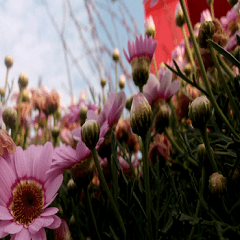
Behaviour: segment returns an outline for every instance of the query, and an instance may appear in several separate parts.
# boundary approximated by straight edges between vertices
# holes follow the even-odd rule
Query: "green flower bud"
[[[164,104],[161,104],[157,113],[155,117],[155,131],[161,134],[162,133],[164,132],[165,127],[167,127],[169,126],[170,114],[168,107],[167,107],[166,103],[162,103]]]
[[[131,95],[127,98],[126,102],[125,107],[129,112],[131,109],[133,99],[133,95]]]
[[[199,31],[198,39],[199,45],[201,48],[205,48],[209,47],[206,45],[208,44],[207,41],[209,39],[213,39],[213,37],[215,30],[215,26],[213,22],[211,21],[204,21],[201,25]]]
[[[8,69],[12,67],[13,63],[13,58],[10,56],[6,56],[5,59],[5,64]]]
[[[120,57],[120,53],[118,49],[116,47],[113,52],[112,57],[115,62],[118,62]]]
[[[77,186],[73,179],[70,179],[67,184],[67,190],[70,195],[73,195],[77,190]]]
[[[239,61],[240,59],[240,46],[238,46],[232,51],[232,55]]]
[[[122,89],[126,86],[125,85],[126,80],[124,75],[121,75],[119,79],[119,88]]]
[[[205,144],[203,143],[201,144],[199,144],[197,148],[196,157],[199,163],[202,163],[204,160],[206,156],[206,151]]]
[[[0,95],[1,97],[5,97],[5,89],[4,88],[0,88]]]
[[[19,83],[19,88],[21,89],[22,87],[22,89],[26,87],[28,84],[28,75],[24,73],[21,73],[19,76],[18,85]]]
[[[151,107],[148,102],[147,100],[142,93],[139,93],[133,96],[133,101],[130,113],[130,122],[133,133],[134,133],[142,137],[142,138],[146,136],[147,132],[149,129],[151,125],[152,119],[152,115],[153,115]]]
[[[58,126],[54,126],[51,131],[52,135],[53,138],[56,139],[57,139],[60,133],[60,130]]]
[[[189,76],[190,75],[192,71],[192,67],[190,63],[189,63],[187,64],[186,64],[184,68],[184,73],[187,75],[185,76]]]
[[[84,123],[81,129],[81,136],[82,140],[89,149],[92,150],[95,148],[97,143],[99,139],[100,131],[100,127],[99,123],[95,120],[88,120],[88,121]]]
[[[176,26],[181,27],[185,24],[185,20],[183,11],[180,4],[178,4],[175,11],[175,20]]]
[[[9,107],[4,109],[2,117],[4,122],[6,126],[7,127],[13,130],[13,128],[14,130],[17,122],[17,111],[13,108],[12,108]]]
[[[85,122],[87,117],[88,108],[83,102],[81,105],[80,103],[79,110],[79,116],[81,123],[82,126]]]
[[[209,188],[212,193],[212,194],[217,195],[220,197],[225,193],[226,193],[227,189],[227,179],[217,172],[211,175],[209,179]]]
[[[103,89],[105,87],[106,83],[106,79],[105,78],[101,78],[101,82],[100,82]]]
[[[206,96],[201,96],[199,97],[198,97],[190,104],[189,109],[188,115],[192,122],[193,127],[196,128],[203,129],[201,128],[205,127],[207,122],[210,118],[212,116],[213,108],[210,102]]]

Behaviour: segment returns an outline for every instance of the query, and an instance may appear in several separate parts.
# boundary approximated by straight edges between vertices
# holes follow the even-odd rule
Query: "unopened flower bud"
[[[163,134],[164,129],[169,126],[170,113],[168,108],[166,104],[164,103],[162,104],[161,104],[157,113],[155,117],[155,131],[161,134],[162,132]]]
[[[104,88],[106,84],[106,79],[105,78],[101,78],[101,84],[102,88]]]
[[[226,177],[225,177],[217,172],[211,175],[209,179],[209,188],[212,193],[212,194],[216,195],[220,197],[225,193],[226,193],[227,189],[227,181]]]
[[[9,107],[4,109],[2,117],[4,122],[6,126],[7,127],[13,129],[15,128],[17,120],[17,111],[13,108],[12,108]]]
[[[184,68],[184,73],[187,75],[185,76],[189,76],[190,75],[192,71],[192,67],[190,63],[189,63],[187,64],[186,64]]]
[[[205,127],[207,122],[210,118],[212,116],[213,108],[211,104],[211,103],[206,96],[201,96],[199,97],[198,97],[190,104],[189,109],[188,115],[192,122],[193,127],[201,129],[201,128]]]
[[[149,69],[151,61],[150,60],[148,57],[143,56],[143,57],[134,58],[131,62],[132,72],[132,77],[135,85],[141,89],[147,82],[149,77],[149,73],[150,69]]]
[[[152,115],[153,115],[151,107],[148,102],[144,95],[141,93],[137,93],[139,94],[134,95],[131,109],[130,114],[130,122],[133,133],[134,133],[142,137],[142,138],[146,136],[148,130],[149,130],[151,123],[152,119]]]
[[[0,95],[1,97],[5,97],[5,89],[4,88],[0,88]]]
[[[199,144],[197,148],[196,157],[199,163],[202,163],[204,160],[206,156],[206,151],[205,144],[203,143],[201,144]]]
[[[24,90],[23,93],[22,98],[22,102],[28,102],[30,98],[30,93],[28,91]]]
[[[238,46],[232,51],[232,55],[239,61],[240,59],[240,46]]]
[[[126,80],[124,75],[121,75],[119,79],[119,88],[122,89],[126,86],[125,85]]]
[[[13,63],[13,58],[10,56],[6,56],[5,59],[5,64],[8,69],[12,67]]]
[[[88,108],[84,103],[81,103],[79,107],[79,117],[82,125],[83,124],[84,124],[86,120],[87,116]]]
[[[28,84],[28,75],[24,73],[21,73],[19,77],[18,83],[20,88],[25,88]]]
[[[211,6],[213,2],[213,0],[208,0],[206,1],[209,6]]]
[[[182,27],[185,23],[185,20],[182,8],[181,7],[180,3],[178,3],[175,10],[175,22],[178,27]]]
[[[60,130],[58,126],[54,126],[51,131],[52,135],[53,138],[56,139],[57,139],[60,134]]]
[[[211,21],[204,21],[201,25],[199,30],[198,39],[199,45],[201,48],[205,48],[209,47],[207,46],[208,44],[207,40],[209,39],[213,39],[213,37],[215,30],[215,26],[213,22]]]
[[[113,60],[116,62],[118,61],[120,57],[120,53],[118,49],[116,48],[115,48],[112,55]]]
[[[84,123],[81,129],[81,136],[82,140],[89,149],[92,150],[94,149],[99,139],[100,130],[100,126],[98,122],[95,120],[88,120],[88,121]]]
[[[73,192],[74,194],[75,190],[76,192],[77,186],[73,179],[70,179],[67,184],[67,187],[68,193],[72,195]]]
[[[130,95],[126,100],[125,108],[129,111],[131,110],[132,103],[133,99],[133,95]]]
[[[145,19],[144,23],[145,27],[145,33],[149,38],[151,35],[154,40],[156,29],[155,31],[155,26],[152,16],[150,16],[146,19]]]
[[[238,1],[239,0],[227,0],[230,6],[233,7]]]

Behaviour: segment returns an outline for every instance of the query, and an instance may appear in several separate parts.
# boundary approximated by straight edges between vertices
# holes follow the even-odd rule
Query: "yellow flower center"
[[[11,212],[14,217],[14,221],[27,227],[34,221],[34,219],[38,218],[43,211],[42,209],[44,206],[44,192],[42,187],[40,184],[33,180],[22,180],[21,182],[17,184],[12,193],[13,197],[12,203],[11,203],[9,208]]]

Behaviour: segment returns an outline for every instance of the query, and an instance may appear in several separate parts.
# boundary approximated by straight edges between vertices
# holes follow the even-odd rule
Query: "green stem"
[[[208,158],[211,164],[213,171],[214,172],[218,172],[218,168],[216,163],[214,159],[213,152],[210,146],[209,137],[208,139],[207,129],[205,125],[202,129],[199,129],[201,133],[205,147],[207,152]]]
[[[115,64],[115,68],[116,80],[115,93],[117,93],[118,87],[118,70],[117,65],[118,67],[118,61],[116,61]]]
[[[148,149],[148,145],[146,136],[142,138],[143,146],[142,145],[143,153],[143,164],[144,176],[143,174],[144,179],[144,183],[146,198],[146,212],[147,216],[148,232],[149,240],[153,240],[152,222],[151,215],[151,205],[152,207],[151,200],[151,192],[149,178],[149,168]]]
[[[226,63],[218,53],[218,57],[217,55],[219,61],[221,65],[225,71],[229,76],[232,81],[235,77],[235,75],[228,65]]]
[[[16,142],[17,135],[19,130],[20,122],[21,112],[22,98],[23,94],[23,90],[20,86],[18,101],[18,107],[17,116],[17,120],[16,127],[14,135],[14,139]]]
[[[205,179],[206,175],[206,174],[204,166],[202,168],[202,175],[200,181],[200,189],[199,191],[202,196],[204,192]],[[196,211],[195,213],[195,217],[198,218],[201,208],[201,203],[200,199],[198,199]],[[193,236],[196,226],[194,225],[193,224],[188,240],[191,240]]]
[[[106,98],[105,100],[104,88],[102,88],[102,95],[103,107],[105,106]]]
[[[188,56],[194,71],[193,70],[194,74],[196,72],[196,68],[192,53],[190,48],[188,39],[186,33],[184,26],[184,24],[181,28],[184,39],[187,52]]]
[[[211,16],[213,20],[215,18],[214,11],[214,0],[211,0],[210,8],[211,12]]]
[[[207,91],[209,95],[209,99],[211,102],[216,112],[232,133],[236,139],[240,139],[240,138],[225,116],[222,112],[216,101],[212,91],[210,83],[209,83],[206,71],[204,65],[199,49],[198,45],[196,41],[191,23],[187,10],[186,5],[184,0],[179,0],[184,13],[185,18],[189,31],[190,35],[194,48],[196,56],[198,60],[202,75]]]
[[[173,146],[180,154],[184,153],[183,149],[180,147],[174,139],[169,133],[166,127],[164,130],[164,132],[165,134]],[[198,163],[193,159],[189,156],[188,156],[187,160],[197,167],[198,167]]]
[[[106,182],[105,178],[98,160],[98,156],[97,153],[96,148],[95,148],[91,150],[98,173],[99,174],[99,178],[107,195],[107,196],[112,207],[112,209],[116,217],[121,229],[124,236],[124,239],[126,239],[126,230],[122,219],[117,207],[115,203],[112,195],[110,191]]]
[[[4,86],[5,93],[5,97],[4,98],[6,99],[7,94],[6,89],[7,91],[8,78],[9,72],[9,68],[7,68],[5,82],[5,88]],[[5,100],[4,100],[3,104],[5,104]]]
[[[88,210],[90,214],[90,216],[92,220],[94,227],[95,230],[97,235],[98,240],[102,240],[101,239],[98,229],[96,221],[93,210],[90,197],[89,194],[89,190],[87,185],[84,189],[85,195],[86,195],[86,199]]]
[[[158,71],[156,61],[155,56],[153,57],[153,61],[155,72],[155,74],[158,80],[159,75],[158,77]]]
[[[223,86],[229,98],[230,104],[238,119],[240,122],[240,112],[235,102],[231,92],[224,76],[220,65],[215,51],[211,45],[210,44],[208,45],[212,58],[212,59],[217,69],[219,75],[222,81]]]

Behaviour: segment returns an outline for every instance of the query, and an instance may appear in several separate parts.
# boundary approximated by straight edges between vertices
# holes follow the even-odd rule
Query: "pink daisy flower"
[[[129,57],[127,54],[124,48],[123,50],[124,54],[128,62],[131,63],[134,58],[144,57],[148,57],[151,63],[153,56],[153,55],[157,46],[157,42],[154,42],[153,38],[151,36],[149,37],[145,36],[144,40],[141,34],[140,37],[136,37],[136,40],[132,42],[132,45],[129,40],[128,43],[128,47]]]
[[[46,235],[44,227],[54,229],[59,227],[62,221],[55,215],[58,211],[58,209],[54,207],[47,208],[55,198],[57,192],[62,182],[63,177],[59,172],[49,175],[45,173],[50,169],[53,153],[53,147],[51,143],[47,143],[43,146],[37,146],[31,145],[25,152],[21,147],[17,147],[15,154],[10,154],[6,160],[0,157],[0,211],[0,239],[10,234],[12,235],[11,240],[32,240],[30,239],[46,240]]]
[[[210,13],[209,9],[204,9],[206,10],[202,11],[200,19],[201,24],[202,23],[206,21],[212,21],[211,13]]]

